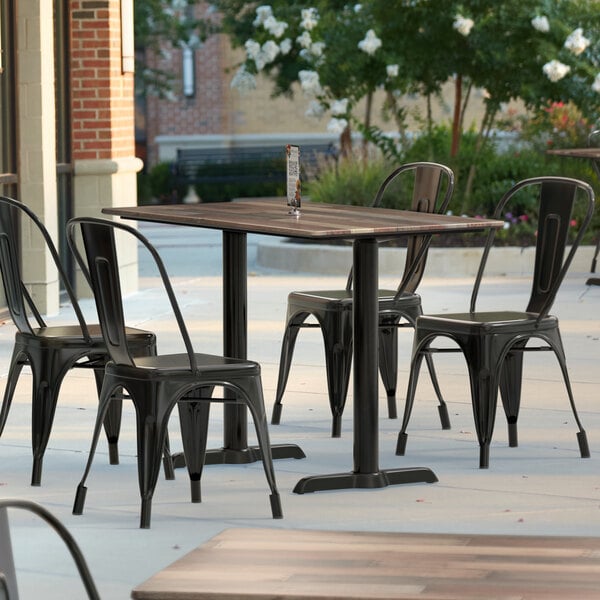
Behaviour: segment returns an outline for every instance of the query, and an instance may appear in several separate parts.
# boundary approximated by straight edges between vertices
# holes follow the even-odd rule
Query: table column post
[[[375,239],[356,239],[353,246],[354,284],[353,316],[354,356],[354,399],[353,403],[354,413],[354,472],[358,474],[373,474],[379,472],[378,457],[378,289],[378,247]]]
[[[247,359],[247,234],[243,232],[223,231],[223,356],[243,359]],[[247,407],[241,404],[228,403],[224,405],[224,443],[221,449],[206,451],[205,464],[243,464],[262,460],[259,446],[249,447],[247,434],[248,420]],[[272,458],[305,458],[304,452],[295,444],[271,445]],[[225,390],[225,397],[231,397],[232,392]]]
[[[243,359],[247,358],[247,233],[223,231],[223,351],[225,356]],[[226,404],[224,408],[224,448],[234,450],[247,450],[247,409],[244,405]]]

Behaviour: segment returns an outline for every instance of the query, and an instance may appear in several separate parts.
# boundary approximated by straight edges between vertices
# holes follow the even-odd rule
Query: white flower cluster
[[[232,88],[237,89],[241,92],[246,92],[252,90],[256,88],[256,80],[253,74],[249,73],[246,69],[244,64],[240,67],[239,67],[231,81],[230,86]]]
[[[247,57],[255,62],[257,70],[260,71],[268,64],[274,61],[277,56],[280,52],[280,48],[277,43],[272,40],[267,40],[262,46],[254,40],[247,40],[245,46]]]
[[[544,73],[550,81],[555,82],[559,81],[563,78],[570,72],[571,68],[570,66],[564,64],[557,60],[552,60],[543,65],[542,69]]]
[[[307,70],[301,70],[298,75],[299,77],[301,88],[305,95],[315,97],[323,93],[323,91],[320,84],[318,72]]]
[[[570,51],[576,56],[582,53],[591,43],[589,39],[583,36],[583,28],[577,28],[568,36],[563,46]]]
[[[300,56],[308,60],[322,57],[326,46],[324,42],[314,42],[310,33],[318,23],[318,14],[315,8],[301,9],[301,19],[300,27],[305,30],[296,38],[296,42],[301,46]]]
[[[381,46],[382,42],[376,35],[373,29],[369,29],[366,34],[364,39],[358,43],[358,48],[363,51],[372,56]]]
[[[564,43],[564,47],[576,56],[582,54],[592,42],[583,35],[583,29],[580,27],[572,31],[566,39]],[[543,65],[542,70],[551,82],[556,82],[562,79],[571,71],[571,67],[555,59],[548,62]],[[531,21],[532,26],[537,30],[544,33],[550,31],[550,25],[546,16],[536,16]],[[600,93],[600,72],[596,77],[591,87],[593,91]]]
[[[254,27],[258,27],[261,26],[277,39],[283,36],[284,32],[288,28],[288,24],[282,21],[278,21],[274,16],[270,5],[261,5],[256,8],[256,17],[253,23]]]
[[[550,31],[550,27],[549,22],[547,16],[535,16],[531,21],[532,26],[538,31],[545,33]]]
[[[327,126],[327,131],[335,135],[341,135],[344,131],[348,125],[348,121],[344,118],[337,118],[333,117],[329,122]]]
[[[386,65],[386,73],[388,78],[391,79],[397,77],[399,73],[399,65],[397,64]]]
[[[289,53],[292,47],[292,42],[288,37],[281,41],[279,45],[273,40],[267,40],[262,46],[252,38],[246,41],[245,46],[247,58],[254,61],[258,71],[260,71],[268,64],[274,61],[280,53],[284,55]],[[256,17],[252,23],[256,28],[261,26],[277,39],[281,38],[288,27],[288,24],[282,21],[278,21],[274,16],[270,5],[261,5],[256,8]]]
[[[474,25],[474,21],[470,18],[466,18],[459,14],[457,14],[453,23],[453,28],[459,32],[462,36],[468,36],[471,30]]]
[[[300,26],[307,31],[311,31],[318,23],[318,16],[316,8],[309,8],[307,9],[301,9],[301,21]]]

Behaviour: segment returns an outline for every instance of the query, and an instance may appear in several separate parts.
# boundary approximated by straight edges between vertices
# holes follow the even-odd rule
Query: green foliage
[[[171,97],[175,78],[173,73],[150,64],[157,61],[148,61],[147,51],[158,57],[168,49],[185,45],[194,48],[199,46],[203,40],[217,30],[210,8],[206,8],[202,18],[196,18],[199,4],[198,0],[135,0],[134,5],[135,42],[136,53],[135,88],[137,96],[152,94],[165,98]]]
[[[168,162],[157,163],[148,173],[142,172],[138,173],[138,204],[149,204],[155,202],[163,204],[166,203],[174,203],[179,201],[184,197],[187,190],[187,186],[178,185],[175,179],[172,164]]]
[[[595,187],[596,194],[600,198],[600,185],[588,161],[550,156],[530,145],[520,144],[501,151],[493,144],[486,144],[480,152],[477,161],[478,166],[470,194],[466,196],[466,187],[478,135],[472,130],[463,135],[459,156],[450,159],[451,132],[448,126],[439,125],[434,127],[430,136],[421,134],[399,160],[393,163],[380,159],[365,162],[361,159],[342,160],[339,164],[332,164],[322,167],[318,179],[309,183],[312,201],[348,204],[370,204],[379,185],[396,163],[428,160],[446,164],[454,170],[456,181],[454,196],[450,203],[450,209],[454,214],[491,217],[502,195],[518,182],[529,177],[552,175],[572,177],[588,182]],[[502,216],[507,223],[506,228],[497,233],[497,243],[508,245],[531,245],[535,243],[536,214],[537,199],[528,192],[524,192],[511,205],[510,212]],[[382,205],[395,208],[409,208],[411,189],[390,190]],[[442,240],[450,244],[481,242],[482,236],[463,236],[461,241],[456,236]],[[596,213],[586,239],[588,243],[594,240],[600,227],[600,213]],[[577,223],[583,215],[574,214],[573,217]]]
[[[377,192],[379,186],[389,172],[389,166],[382,160],[372,159],[367,161],[357,157],[350,157],[337,161],[323,162],[316,178],[309,181],[308,188],[311,201],[318,202],[367,206],[371,204]]]
[[[209,164],[198,167],[196,177],[205,179],[218,178],[219,181],[212,182],[208,181],[195,184],[195,190],[202,202],[211,202],[228,201],[235,198],[254,197],[285,196],[286,188],[284,179],[286,166],[285,159],[265,159],[260,161],[238,161],[227,164]]]
[[[553,102],[541,108],[530,118],[524,118],[523,123],[521,137],[530,142],[542,151],[547,149],[584,147],[587,143],[587,139],[591,129],[590,123],[583,115],[581,111],[574,103]]]

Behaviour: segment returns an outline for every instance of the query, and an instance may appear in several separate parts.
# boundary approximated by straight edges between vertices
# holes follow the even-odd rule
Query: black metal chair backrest
[[[156,250],[146,238],[135,229],[118,222],[103,219],[82,217],[71,219],[67,225],[67,241],[77,261],[91,285],[96,303],[100,325],[107,350],[112,361],[120,365],[134,366],[135,364],[127,343],[126,328],[119,273],[119,263],[114,230],[122,230],[135,237],[150,252],[158,269],[175,317],[188,355],[191,372],[197,372],[197,365],[191,341],[165,267]],[[80,231],[87,261],[84,260],[76,245],[76,229]]]
[[[64,542],[74,561],[85,589],[88,598],[92,600],[99,600],[100,597],[86,561],[78,545],[73,537],[62,523],[55,516],[42,506],[29,500],[15,499],[0,499],[0,510],[13,509],[25,510],[31,512],[39,517],[52,527]],[[0,597],[10,599],[9,593],[12,589],[15,598],[19,597],[16,588],[16,582],[8,581],[3,577],[0,571]],[[8,560],[12,563],[12,550],[9,546],[9,556],[1,558]],[[7,543],[10,545],[10,535]]]
[[[390,185],[399,179],[401,175],[412,171],[414,175],[413,191],[410,210],[415,212],[440,213],[445,213],[454,190],[454,172],[446,166],[438,163],[426,162],[414,162],[402,165],[391,172],[380,186],[372,203],[372,207],[380,207],[384,196]],[[396,294],[397,298],[404,293],[414,293],[420,282],[424,272],[428,249],[431,241],[432,235],[415,235],[408,238],[404,271]],[[446,189],[441,201],[439,203],[444,177],[446,181]],[[350,290],[352,285],[352,272],[351,272],[345,289]]]
[[[20,232],[21,218],[24,214],[33,226],[29,228],[29,234],[33,235],[35,230],[39,231],[43,238],[52,258],[62,285],[68,296],[80,326],[85,340],[90,340],[88,329],[72,288],[61,264],[57,250],[47,230],[32,210],[19,201],[0,195],[0,268],[7,303],[12,320],[20,332],[35,335],[35,329],[46,325],[37,306],[28,291],[22,275],[20,245]]]
[[[536,177],[520,181],[504,195],[497,206],[493,218],[501,219],[510,200],[525,188],[533,186],[539,186],[538,224],[532,288],[526,311],[538,314],[538,321],[547,316],[576,251],[591,220],[594,208],[594,192],[587,183],[575,179],[559,177]],[[470,311],[474,312],[478,293],[491,247],[493,246],[496,230],[491,230],[488,234],[471,299]],[[585,212],[569,251],[565,258],[569,231],[574,207],[578,198],[585,204]]]

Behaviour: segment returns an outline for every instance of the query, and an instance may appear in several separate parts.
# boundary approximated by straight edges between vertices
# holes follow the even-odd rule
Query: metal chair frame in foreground
[[[272,424],[280,423],[283,396],[290,371],[295,344],[300,328],[320,327],[323,336],[330,408],[332,413],[332,437],[339,437],[341,433],[341,420],[346,400],[353,352],[352,312],[353,308],[353,275],[351,270],[344,290],[316,291],[297,291],[289,293],[285,330],[282,345],[276,397],[272,415]],[[427,254],[432,235],[428,234],[408,238],[404,272],[397,290],[378,289],[379,325],[379,369],[387,394],[389,418],[396,418],[396,395],[398,364],[398,327],[413,327],[418,316],[422,314],[421,299],[416,291],[424,272]],[[391,172],[381,185],[371,206],[379,208],[383,197],[391,183],[400,181],[403,174],[412,172],[414,176],[411,210],[415,212],[445,213],[454,189],[454,175],[451,169],[441,164],[424,162],[402,164]],[[451,428],[446,406],[439,389],[432,361],[427,360],[434,387],[438,396],[441,422],[444,429]],[[444,180],[446,189],[438,206],[438,202]],[[306,321],[312,315],[318,322]]]
[[[90,368],[94,370],[97,389],[99,395],[104,374],[104,364],[109,356],[98,324],[87,324],[61,263],[57,250],[47,230],[32,210],[21,202],[0,195],[0,269],[9,311],[17,329],[0,416],[0,436],[4,430],[19,376],[24,366],[30,366],[32,374],[32,445],[33,461],[31,485],[40,485],[44,455],[50,436],[62,381],[71,368]],[[23,228],[36,243],[38,231],[46,245],[58,274],[59,281],[68,297],[76,317],[76,325],[47,326],[23,276],[20,249],[22,216],[28,219]],[[118,464],[118,441],[122,406],[116,400],[107,414],[105,425],[106,433],[109,443],[110,464]],[[135,355],[150,355],[156,353],[154,333],[128,327],[127,336]]]
[[[67,239],[78,262],[88,272],[97,307],[101,327],[111,359],[106,366],[95,429],[89,456],[83,477],[78,487],[73,510],[74,514],[82,514],[86,492],[85,482],[90,471],[103,420],[115,389],[122,388],[127,391],[134,405],[137,421],[138,474],[141,501],[140,528],[150,528],[151,504],[160,466],[161,452],[165,442],[169,417],[174,407],[178,405],[185,459],[190,479],[192,502],[201,502],[200,483],[206,450],[209,407],[212,402],[244,403],[252,413],[265,473],[271,492],[271,510],[274,518],[282,518],[280,498],[276,486],[265,412],[259,364],[253,361],[194,353],[190,337],[163,262],[156,250],[145,237],[136,230],[119,222],[92,218],[75,218],[67,224]],[[135,237],[151,254],[160,273],[186,352],[138,358],[131,355],[125,334],[125,321],[119,276],[119,264],[114,231],[119,230]],[[76,237],[81,234],[86,258],[85,262],[76,245]],[[229,394],[222,398],[212,397],[214,387],[224,388]]]
[[[489,467],[489,454],[494,425],[499,387],[508,424],[509,446],[517,446],[517,422],[521,399],[523,353],[530,351],[553,351],[558,359],[574,417],[579,430],[577,435],[581,456],[585,458],[590,456],[586,433],[577,414],[568,374],[564,350],[559,329],[558,318],[549,314],[557,293],[592,217],[594,205],[594,192],[587,183],[570,178],[554,177],[535,177],[519,182],[502,197],[492,218],[501,219],[508,202],[524,189],[536,186],[539,190],[539,211],[535,261],[531,294],[525,311],[476,311],[475,305],[486,264],[495,236],[495,229],[489,232],[472,293],[469,313],[426,315],[418,318],[416,324],[408,389],[402,426],[398,436],[396,454],[401,455],[405,453],[407,438],[406,432],[413,406],[420,367],[423,359],[437,352],[462,352],[466,360],[470,379],[471,395],[477,435],[480,447],[480,469]],[[566,250],[573,209],[578,195],[585,200],[582,222],[567,254]],[[431,344],[439,335],[455,341],[459,348],[432,348]],[[532,337],[541,340],[545,345],[531,347],[526,345]]]
[[[51,526],[65,543],[75,563],[89,599],[94,600],[101,600],[98,592],[84,557],[73,537],[61,522],[50,512],[38,504],[27,500],[15,499],[0,499],[0,530],[4,536],[0,543],[0,549],[4,551],[0,557],[0,599],[5,600],[10,600],[18,597],[17,585],[12,554],[12,550],[6,513],[7,509],[21,509],[34,513]],[[7,531],[3,531],[5,525]]]

